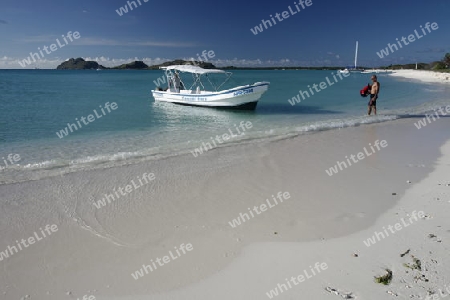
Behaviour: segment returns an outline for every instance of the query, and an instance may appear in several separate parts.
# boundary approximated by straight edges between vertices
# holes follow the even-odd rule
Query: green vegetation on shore
[[[424,70],[430,70],[442,72],[450,72],[450,53],[446,53],[443,59],[439,61],[435,61],[430,63],[417,63],[417,69]],[[384,69],[389,69],[393,70],[400,69],[416,69],[416,64],[405,64],[401,65],[399,64],[386,66],[380,68]]]

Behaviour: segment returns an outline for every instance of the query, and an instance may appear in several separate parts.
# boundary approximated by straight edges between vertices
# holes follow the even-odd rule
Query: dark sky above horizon
[[[220,65],[257,66],[285,65],[318,66],[344,66],[353,65],[355,48],[355,42],[359,41],[358,65],[377,66],[398,63],[429,62],[441,59],[450,49],[450,0],[420,1],[356,1],[312,0],[312,5],[303,9],[296,1],[215,1],[147,0],[135,0],[138,7],[131,9],[125,0],[80,0],[76,1],[37,0],[2,0],[0,6],[0,68],[20,68],[17,62],[27,58],[31,52],[38,52],[38,48],[49,47],[58,39],[64,44],[62,36],[70,32],[79,31],[81,37],[41,57],[37,64],[42,67],[53,66],[71,57],[81,57],[95,59],[105,65],[115,65],[137,59],[150,63],[157,63],[165,60],[179,58],[196,58],[203,50],[214,51],[216,57],[208,59]],[[418,31],[423,37],[381,59],[377,53],[389,43],[395,43],[397,38],[414,34],[414,30]],[[250,29],[261,24],[261,20],[270,20],[270,16],[287,10],[287,18],[255,35]],[[428,23],[436,22],[439,28],[424,36],[420,27]],[[115,11],[126,6],[129,11],[121,16]],[[296,4],[301,8],[300,13],[296,9]],[[297,14],[291,14],[289,6]]]

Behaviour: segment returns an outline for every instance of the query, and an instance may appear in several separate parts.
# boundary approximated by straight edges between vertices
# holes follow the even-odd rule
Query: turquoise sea
[[[263,81],[270,81],[269,91],[261,98],[255,111],[232,111],[174,105],[167,103],[156,103],[149,92],[156,87],[153,82],[163,74],[159,71],[87,70],[79,71],[32,70],[0,70],[0,184],[32,180],[95,168],[108,168],[118,165],[139,163],[144,160],[153,160],[175,155],[188,155],[203,142],[234,129],[242,121],[252,123],[252,128],[243,135],[219,146],[231,146],[235,143],[255,143],[269,139],[281,139],[298,135],[377,122],[386,122],[399,118],[418,117],[435,108],[449,104],[450,87],[444,85],[416,82],[380,74],[381,92],[377,103],[379,116],[366,116],[368,98],[360,97],[359,92],[370,80],[370,74],[354,74],[293,106],[287,101],[309,86],[325,81],[327,76],[332,82],[334,71],[282,70],[264,71],[235,71],[230,85],[240,85]],[[56,133],[83,117],[87,118],[95,109],[99,114],[107,102],[117,102],[117,108],[88,124],[62,138],[58,137]],[[20,154],[20,161],[16,164],[5,163],[8,154]]]

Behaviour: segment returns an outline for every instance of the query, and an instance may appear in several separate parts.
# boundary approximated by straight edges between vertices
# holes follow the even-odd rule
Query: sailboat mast
[[[357,62],[358,48],[358,41],[356,41],[356,45],[355,58],[355,70],[357,67]]]

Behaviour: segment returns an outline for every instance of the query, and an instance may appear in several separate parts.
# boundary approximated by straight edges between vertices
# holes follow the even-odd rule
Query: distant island
[[[212,63],[200,61],[188,61],[179,59],[171,61],[166,62],[158,65],[149,66],[142,61],[135,61],[117,66],[113,67],[106,67],[101,65],[94,61],[86,61],[81,58],[72,58],[57,66],[56,70],[81,70],[100,69],[104,70],[108,69],[115,70],[158,70],[161,66],[178,65],[196,65],[205,69],[217,69]]]
[[[85,61],[85,60],[81,58],[77,58],[77,59],[72,58],[67,61],[64,62],[57,66],[56,70],[74,70],[95,69],[107,69],[96,62],[94,61]]]

